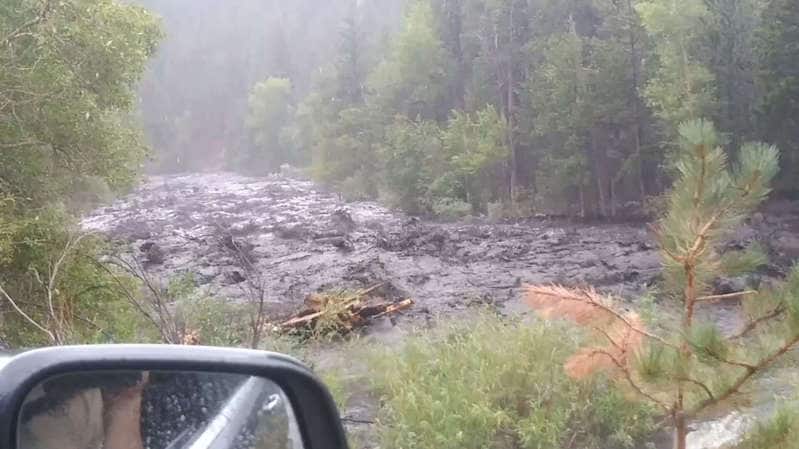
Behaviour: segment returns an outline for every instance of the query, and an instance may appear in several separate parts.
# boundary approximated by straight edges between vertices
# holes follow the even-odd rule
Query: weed
[[[609,382],[599,378],[586,382],[571,381],[563,372],[563,363],[577,347],[578,339],[567,327],[556,323],[539,323],[533,326],[506,322],[486,314],[464,323],[444,324],[436,331],[411,338],[399,353],[396,348],[376,349],[369,357],[370,377],[383,398],[379,429],[384,448],[494,448],[629,447],[649,434],[653,428],[651,408],[631,402]]]

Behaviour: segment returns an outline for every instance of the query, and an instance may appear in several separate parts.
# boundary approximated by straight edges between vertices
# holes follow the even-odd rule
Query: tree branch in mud
[[[731,293],[714,295],[701,296],[696,298],[694,302],[707,302],[720,300],[725,299],[739,299],[746,296],[756,295],[758,291],[750,290],[735,292]]]
[[[351,294],[345,294],[340,292],[312,294],[306,302],[309,306],[279,325],[284,330],[305,329],[310,331],[312,335],[324,335],[328,333],[345,333],[364,325],[370,320],[402,311],[412,306],[414,302],[410,298],[394,303],[382,302],[367,304],[368,294],[384,285],[380,283]]]
[[[236,259],[239,267],[243,270],[246,275],[246,283],[245,296],[249,303],[249,325],[250,331],[249,348],[256,348],[260,345],[267,322],[266,309],[266,282],[260,269],[255,265],[251,259],[251,255],[246,251],[230,232],[217,223],[215,225],[219,232],[223,234],[222,246],[232,253]]]

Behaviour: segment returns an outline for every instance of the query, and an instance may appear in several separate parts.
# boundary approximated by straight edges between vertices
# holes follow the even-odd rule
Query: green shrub
[[[100,237],[86,236],[79,239],[75,220],[61,207],[49,207],[24,211],[13,211],[13,202],[8,202],[6,210],[0,210],[0,225],[8,224],[0,233],[0,284],[21,310],[39,325],[58,335],[60,343],[84,343],[149,341],[151,330],[120,290],[121,285],[133,286],[133,280],[123,275],[114,276],[98,262],[107,245]],[[14,309],[4,295],[0,300],[0,340],[13,347],[31,347],[54,343],[51,338]],[[48,296],[49,278],[53,265],[60,259],[51,296]],[[48,298],[52,299],[52,313],[50,304]]]
[[[432,208],[433,212],[436,217],[448,220],[452,220],[465,217],[472,213],[472,208],[470,204],[460,200],[452,198],[441,198],[433,201]]]
[[[346,406],[349,398],[348,387],[345,381],[345,376],[341,369],[324,369],[318,370],[318,374],[321,379],[330,392],[339,410],[343,410]]]
[[[186,330],[196,332],[200,338],[200,343],[204,345],[217,346],[246,346],[250,330],[247,326],[246,310],[242,305],[231,303],[222,298],[198,295],[181,298],[176,304],[176,310],[177,314],[185,326]]]
[[[67,202],[70,210],[80,213],[88,211],[103,204],[110,203],[114,198],[114,193],[104,179],[98,176],[85,176],[81,177],[76,177],[72,182],[72,192]]]
[[[373,199],[376,195],[376,190],[374,186],[374,182],[370,180],[367,174],[360,170],[354,174],[346,178],[339,183],[337,187],[344,199],[348,201],[363,201]]]
[[[379,428],[383,448],[489,448],[630,447],[648,435],[653,428],[652,409],[629,401],[609,382],[599,379],[587,383],[573,381],[564,374],[563,363],[576,347],[578,342],[573,330],[554,323],[521,324],[504,322],[495,317],[483,315],[467,322],[441,326],[437,332],[411,338],[399,353],[396,348],[377,350],[370,358],[370,376],[383,399]]]

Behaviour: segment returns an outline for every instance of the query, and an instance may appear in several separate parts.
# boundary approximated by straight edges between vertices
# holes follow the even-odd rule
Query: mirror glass
[[[228,373],[168,371],[92,371],[71,373],[47,379],[34,387],[25,399],[18,418],[17,447],[23,449],[301,449],[302,445],[298,427],[288,399],[278,385],[267,379]]]

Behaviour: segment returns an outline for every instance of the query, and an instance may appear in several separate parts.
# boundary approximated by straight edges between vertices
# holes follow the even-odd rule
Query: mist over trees
[[[161,170],[182,170],[224,166],[257,173],[276,171],[283,162],[309,168],[314,179],[332,185],[352,199],[378,198],[413,212],[438,214],[499,212],[512,216],[542,210],[590,216],[614,216],[629,203],[663,191],[670,182],[668,159],[680,122],[701,117],[715,122],[732,149],[752,138],[777,143],[783,150],[785,164],[776,185],[782,193],[793,192],[796,155],[795,112],[797,48],[791,42],[799,13],[794,2],[779,0],[457,0],[249,2],[233,9],[205,0],[186,8],[180,2],[140,1],[164,16],[168,37],[142,89],[144,115]],[[277,79],[285,80],[283,95],[275,96]]]
[[[293,102],[307,95],[320,67],[333,61],[340,27],[356,4],[349,1],[298,0],[289,2],[248,0],[232,5],[212,0],[136,0],[131,2],[142,6],[162,17],[165,37],[140,86],[141,116],[157,158],[150,166],[155,171],[183,171],[224,167],[229,160],[245,161],[241,155],[258,146],[246,126],[249,95],[254,86],[270,77],[291,79]],[[368,21],[370,37],[378,41],[399,23],[402,9],[397,0],[368,2],[358,10],[362,20]]]

